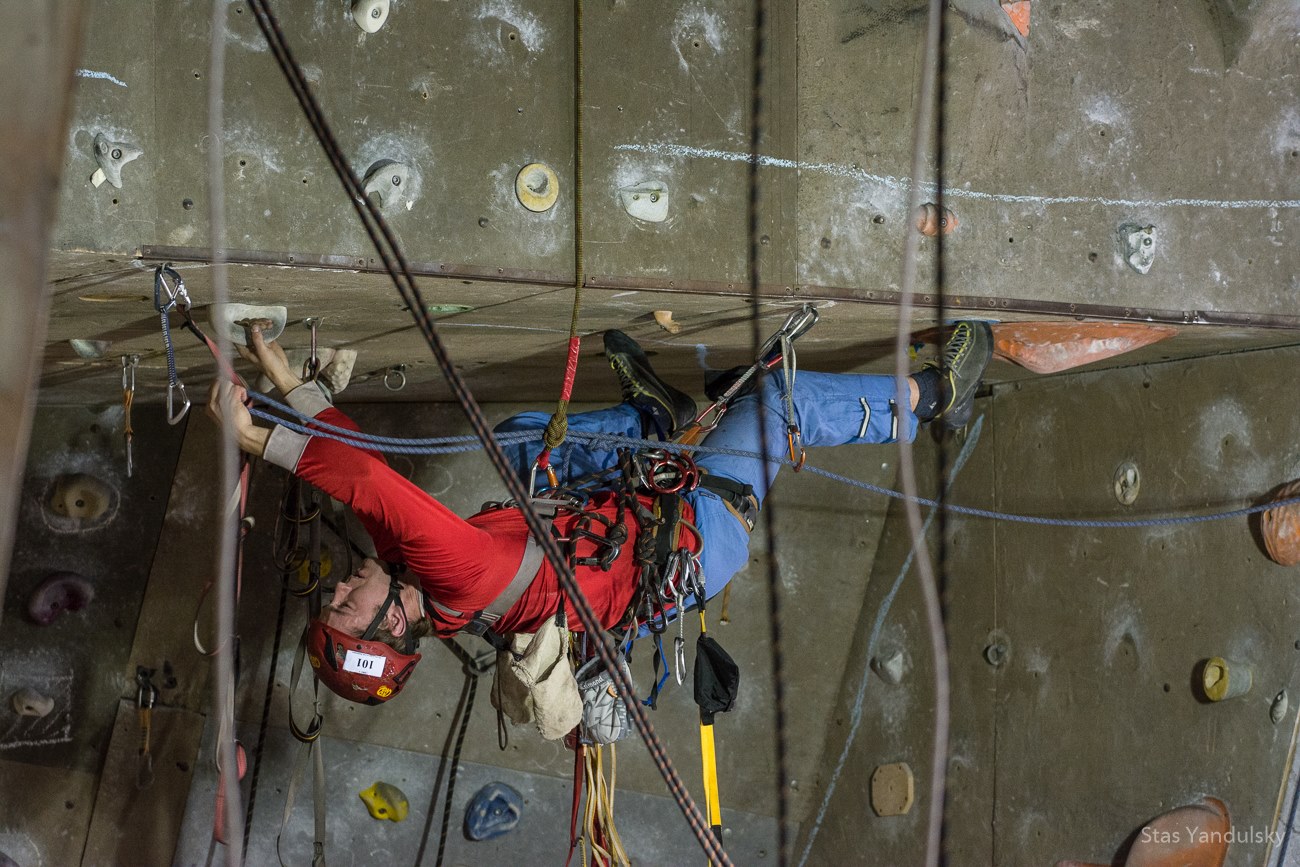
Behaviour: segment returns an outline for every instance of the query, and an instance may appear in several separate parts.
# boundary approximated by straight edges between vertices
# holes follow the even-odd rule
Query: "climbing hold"
[[[76,573],[68,572],[54,572],[39,584],[29,597],[27,609],[30,619],[41,626],[52,624],[64,611],[79,611],[86,607],[94,598],[94,589],[89,581]]]
[[[49,509],[57,516],[89,521],[102,517],[108,510],[114,499],[112,489],[98,478],[84,474],[72,474],[58,477],[53,484],[48,502]]]
[[[93,143],[94,157],[99,167],[91,177],[92,184],[97,188],[106,180],[115,188],[122,188],[122,167],[143,154],[142,149],[128,143],[109,141],[103,133],[96,133]]]
[[[467,806],[464,827],[465,834],[470,840],[483,841],[502,836],[515,828],[521,819],[523,807],[523,797],[517,790],[501,782],[492,782],[480,789],[471,799]]]
[[[960,222],[950,209],[944,208],[941,213],[937,205],[933,203],[927,203],[920,206],[917,211],[915,217],[916,228],[924,235],[928,237],[935,237],[941,232],[946,235],[954,231]]]
[[[374,163],[368,171],[364,180],[364,191],[367,197],[377,199],[380,209],[386,212],[398,212],[412,209],[415,201],[412,180],[412,168],[404,163],[388,159],[384,159]]]
[[[999,357],[1017,364],[1036,373],[1054,373],[1124,354],[1169,338],[1178,333],[1177,327],[1137,322],[1005,322],[992,325],[995,354]]]
[[[21,716],[39,718],[47,716],[54,709],[54,699],[45,695],[29,687],[16,691],[11,697],[11,705],[14,711]]]
[[[657,223],[665,221],[668,215],[669,191],[663,183],[656,181],[646,181],[630,187],[621,189],[618,192],[620,202],[627,213],[634,218],[647,222]]]
[[[903,678],[906,666],[906,661],[903,651],[898,649],[893,649],[892,652],[884,652],[872,658],[869,663],[872,670],[885,682],[892,685],[897,685]]]
[[[79,339],[75,338],[68,341],[73,350],[82,359],[95,359],[102,358],[112,343],[111,341],[92,339]]]
[[[1208,797],[1195,804],[1182,806],[1167,812],[1148,822],[1138,831],[1128,836],[1127,855],[1121,860],[1106,859],[1106,864],[1121,863],[1130,867],[1222,867],[1233,833],[1230,816],[1225,805],[1216,798]],[[1072,860],[1056,861],[1055,867],[1105,867],[1103,865]]]
[[[1022,37],[1028,37],[1030,28],[1031,0],[1002,0],[1001,5],[1003,10]]]
[[[354,0],[351,7],[351,13],[357,25],[366,33],[375,33],[385,25],[390,9],[390,0]]]
[[[653,312],[654,319],[659,326],[666,331],[672,334],[680,333],[681,329],[681,325],[673,320],[673,315],[671,310],[658,310]]]
[[[360,792],[359,795],[373,819],[397,822],[403,821],[408,816],[409,804],[406,796],[397,786],[377,780],[373,785]]]
[[[1217,702],[1245,695],[1251,689],[1253,677],[1250,667],[1244,663],[1219,657],[1213,657],[1203,662],[1200,680],[1205,697],[1211,701]]]
[[[1156,241],[1157,237],[1155,225],[1140,226],[1131,222],[1120,225],[1118,232],[1124,259],[1135,272],[1145,275],[1149,272],[1153,264],[1157,247]]]
[[[1270,719],[1275,724],[1281,722],[1285,717],[1288,711],[1289,703],[1287,692],[1283,689],[1277,693],[1270,707]]]
[[[287,318],[287,308],[283,306],[264,306],[235,303],[211,304],[208,309],[209,320],[214,330],[225,332],[233,343],[247,347],[247,326],[256,323],[260,325],[260,331],[265,341],[275,340],[285,329]]]
[[[896,763],[877,767],[873,772],[870,783],[870,797],[873,810],[881,817],[906,815],[910,810],[914,800],[914,778],[909,765],[905,763]]]
[[[1132,461],[1126,461],[1118,466],[1115,472],[1113,482],[1114,492],[1117,499],[1122,505],[1131,506],[1137,499],[1140,489],[1141,478],[1139,469]]]
[[[1300,505],[1294,504],[1270,509],[1261,514],[1261,533],[1268,556],[1280,565],[1289,566],[1300,563]],[[1277,489],[1272,497],[1276,500],[1283,500],[1300,496],[1300,479],[1286,484]]]
[[[527,209],[534,212],[543,212],[549,210],[557,202],[559,191],[559,180],[553,169],[542,163],[531,163],[523,167],[516,176],[515,185],[516,196],[521,204]]]

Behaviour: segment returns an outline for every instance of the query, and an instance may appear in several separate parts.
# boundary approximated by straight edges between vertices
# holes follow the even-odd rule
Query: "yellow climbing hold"
[[[358,794],[372,817],[379,820],[389,820],[395,822],[403,821],[407,816],[409,808],[408,800],[403,792],[395,786],[389,783],[378,781]]]
[[[549,210],[556,203],[559,192],[559,180],[554,170],[544,163],[532,163],[522,167],[515,180],[515,189],[518,200],[527,209],[534,212],[543,212]]]

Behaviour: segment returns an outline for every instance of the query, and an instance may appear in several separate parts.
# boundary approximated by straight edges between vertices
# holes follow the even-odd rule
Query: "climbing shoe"
[[[676,431],[693,421],[696,413],[696,404],[690,396],[667,385],[654,372],[645,353],[636,341],[617,329],[604,332],[604,348],[611,367],[619,378],[623,402],[633,405],[649,423],[646,432],[655,431],[665,439],[670,439]]]
[[[938,419],[945,428],[958,429],[967,424],[972,413],[974,397],[992,355],[993,347],[992,330],[987,322],[975,320],[962,320],[955,323],[943,348],[941,358],[927,363],[923,368],[939,373],[941,397],[939,405]]]

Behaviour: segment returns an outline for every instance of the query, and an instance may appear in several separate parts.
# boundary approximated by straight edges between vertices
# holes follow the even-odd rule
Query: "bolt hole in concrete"
[[[874,224],[879,225],[884,224],[886,220],[885,216],[881,214],[876,214],[878,215],[873,216],[872,221]]]
[[[831,240],[826,237],[822,237],[819,242],[822,249],[830,249],[831,245]]]
[[[516,41],[518,38],[518,33],[513,31],[508,34],[508,39],[511,41]]]
[[[182,202],[182,208],[186,210],[190,210],[194,207],[194,203],[192,199],[186,198]]]
[[[247,165],[247,164],[246,160],[240,158],[239,162],[239,166],[244,167]]]
[[[1098,254],[1095,252],[1090,252],[1087,257],[1089,262],[1096,262],[1098,258]]]

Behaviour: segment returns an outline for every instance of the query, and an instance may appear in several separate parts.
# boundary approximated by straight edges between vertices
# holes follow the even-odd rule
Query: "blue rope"
[[[250,397],[310,424],[310,428],[255,408],[250,410],[252,415],[272,422],[304,435],[325,437],[354,447],[397,454],[452,454],[480,450],[484,445],[474,436],[408,439],[365,434],[310,418],[285,405],[251,391]],[[1187,525],[1244,517],[1282,507],[1300,504],[1300,496],[1249,507],[1206,514],[1126,520],[1108,520],[1053,518],[1018,514],[958,505],[918,496],[912,501],[929,508],[943,508],[952,513],[1001,521],[1042,526],[1100,529],[1127,529]],[[736,456],[793,467],[790,459],[768,456],[749,451],[648,440],[605,433],[589,433],[570,430],[568,438],[607,448],[649,446],[667,451]],[[805,463],[803,471],[898,500],[909,499],[903,493],[816,467]],[[544,431],[493,434],[500,444],[511,445],[542,440]]]

